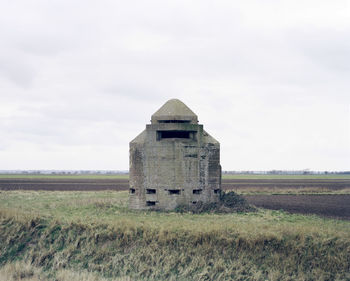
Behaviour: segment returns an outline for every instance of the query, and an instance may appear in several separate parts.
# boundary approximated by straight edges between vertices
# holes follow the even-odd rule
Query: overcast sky
[[[0,6],[0,169],[128,169],[129,142],[141,132],[150,121],[151,115],[169,99],[178,97],[198,115],[199,121],[209,133],[221,143],[221,162],[223,170],[309,169],[320,170],[350,170],[350,1],[242,1],[180,1],[132,1],[78,1],[70,0],[32,1],[2,0]]]

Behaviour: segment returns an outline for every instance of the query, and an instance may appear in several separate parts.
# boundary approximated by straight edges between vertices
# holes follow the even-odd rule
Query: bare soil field
[[[84,190],[82,191],[114,190],[127,190],[129,186],[128,178],[109,178],[111,179],[101,178],[88,179],[80,178],[51,178],[0,178],[0,190],[30,190],[75,191]],[[350,188],[350,179],[222,179],[222,186],[223,190],[228,190],[245,191],[261,189],[261,190],[292,189],[300,189],[311,188],[314,190],[322,190],[326,189],[335,191],[336,190],[341,190],[346,188]]]
[[[323,189],[340,190],[346,188],[350,188],[350,179],[343,179],[338,179],[223,179],[222,184],[222,188],[225,190],[231,189],[238,190],[253,189],[258,188],[281,189],[290,189],[313,188]]]
[[[127,190],[129,187],[129,183],[128,179],[65,179],[49,179],[45,178],[41,179],[7,179],[3,178],[5,179],[0,179],[0,190],[35,190],[58,191],[89,191],[110,190],[114,190],[118,191]]]
[[[259,207],[276,210],[282,209],[293,213],[314,214],[329,217],[340,218],[350,220],[350,194],[337,195],[333,194],[317,194],[318,189],[320,191],[328,190],[331,191],[337,191],[350,188],[350,179],[223,179],[221,187],[225,190],[234,190],[242,193],[252,190],[297,190],[310,188],[316,194],[310,195],[267,195],[263,194],[253,195],[244,195],[249,203]],[[102,178],[90,179],[68,179],[28,178],[12,179],[0,178],[0,190],[35,190],[58,191],[89,191],[112,190],[119,191],[129,189],[128,179],[124,178],[120,178],[106,179]]]
[[[259,207],[275,210],[283,210],[291,213],[312,214],[333,218],[350,220],[350,195],[342,194],[344,195],[248,195],[244,196],[249,203]]]

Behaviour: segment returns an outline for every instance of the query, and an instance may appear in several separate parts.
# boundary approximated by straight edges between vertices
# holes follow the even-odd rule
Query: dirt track
[[[245,196],[248,202],[257,206],[270,209],[282,209],[294,213],[316,214],[328,217],[335,217],[350,220],[350,195],[249,195]],[[128,179],[0,179],[0,190],[38,190],[61,191],[88,191],[111,190],[121,191],[129,188]],[[291,189],[308,188],[338,190],[345,188],[350,188],[350,180],[346,180],[342,179],[338,180],[301,179],[260,179],[230,180],[224,179],[221,186],[225,190],[230,189],[241,190],[261,188],[266,189],[284,188]]]

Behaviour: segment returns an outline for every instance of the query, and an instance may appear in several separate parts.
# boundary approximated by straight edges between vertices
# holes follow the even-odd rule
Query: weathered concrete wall
[[[198,201],[209,202],[217,201],[221,184],[220,147],[219,143],[203,130],[203,125],[188,123],[154,123],[146,126],[146,130],[144,131],[130,143],[130,192],[129,207],[135,209],[159,208],[161,209],[170,210],[181,204],[189,205],[198,203]]]

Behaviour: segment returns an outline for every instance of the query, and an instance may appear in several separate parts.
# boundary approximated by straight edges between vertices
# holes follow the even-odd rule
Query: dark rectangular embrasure
[[[174,194],[179,195],[181,191],[179,190],[181,189],[171,189],[173,190],[168,190],[168,192],[170,195]]]
[[[156,194],[156,189],[146,189],[146,193],[149,194]]]
[[[130,188],[129,191],[131,194],[134,194],[136,190],[134,188]]]
[[[202,189],[194,189],[193,192],[193,194],[201,194],[202,193]]]
[[[156,205],[156,201],[146,201],[146,205],[149,206],[155,206]]]
[[[190,123],[190,120],[158,120],[158,123]]]
[[[190,137],[190,132],[188,131],[159,131],[158,130],[157,135],[158,140],[172,138],[176,138],[189,139]]]

